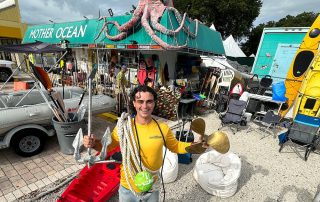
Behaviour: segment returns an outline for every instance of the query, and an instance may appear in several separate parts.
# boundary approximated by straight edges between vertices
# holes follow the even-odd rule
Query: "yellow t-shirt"
[[[160,131],[156,123],[153,119],[149,124],[143,125],[136,123],[139,138],[141,159],[144,166],[149,169],[153,171],[159,170],[162,166],[163,154],[163,150],[164,142]],[[158,122],[162,131],[168,149],[173,152],[183,154],[188,152],[184,149],[192,144],[191,143],[181,142],[177,141],[167,124]],[[108,151],[111,151],[119,145],[119,139],[117,133],[117,128],[115,128],[112,133],[112,143],[108,147]],[[129,186],[126,181],[124,173],[124,169],[121,164],[121,175],[120,184],[129,190]],[[130,178],[130,183],[136,192],[138,192],[138,190],[135,186],[132,180]],[[133,131],[135,136],[136,143],[137,148],[139,148],[138,143],[136,137],[135,129],[133,127]],[[134,127],[134,122],[132,118],[132,126]]]

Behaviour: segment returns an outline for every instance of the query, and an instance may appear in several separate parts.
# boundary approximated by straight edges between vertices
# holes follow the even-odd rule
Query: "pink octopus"
[[[152,39],[158,44],[165,49],[179,49],[187,46],[187,41],[184,45],[176,46],[170,45],[157,36],[154,29],[164,34],[171,36],[175,35],[182,29],[190,36],[194,39],[197,35],[198,27],[198,20],[195,20],[196,24],[195,31],[194,33],[190,32],[189,28],[184,25],[186,17],[186,12],[182,17],[178,10],[173,7],[173,0],[167,0],[165,4],[160,0],[139,0],[137,8],[135,9],[132,17],[129,21],[122,25],[115,21],[108,21],[106,16],[98,18],[100,20],[104,19],[104,24],[101,29],[96,39],[100,36],[103,30],[105,30],[106,36],[109,40],[117,41],[121,40],[127,37],[129,33],[128,33],[140,20],[141,24]],[[175,17],[179,23],[179,27],[177,29],[173,30],[168,29],[159,23],[160,20],[166,8],[169,11],[173,11]],[[114,24],[119,32],[120,33],[114,36],[109,35],[108,24]],[[149,18],[151,22],[151,27],[149,22]]]

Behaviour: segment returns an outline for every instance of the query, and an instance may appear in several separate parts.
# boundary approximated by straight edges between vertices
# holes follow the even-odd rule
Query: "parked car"
[[[15,63],[11,61],[5,60],[0,60],[0,82],[4,82],[7,81],[7,80],[13,72],[13,68],[15,65]]]

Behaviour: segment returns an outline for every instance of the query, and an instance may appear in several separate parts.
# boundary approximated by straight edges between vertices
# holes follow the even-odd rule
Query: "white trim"
[[[8,8],[12,6],[13,6],[17,5],[15,4],[15,0],[5,0],[1,2],[0,3],[0,10],[3,9]]]

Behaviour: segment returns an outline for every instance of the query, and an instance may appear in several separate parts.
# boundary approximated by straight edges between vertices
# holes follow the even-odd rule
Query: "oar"
[[[65,107],[64,101],[60,93],[61,92],[52,92],[51,94],[53,98],[57,101],[58,104],[61,108],[64,113],[64,116],[68,118],[69,120],[69,116],[67,111]]]
[[[29,61],[29,65],[31,66],[35,76],[37,78],[47,91],[49,96],[58,110],[59,110],[63,113],[59,113],[64,121],[67,121],[67,117],[64,116],[64,111],[57,101],[53,99],[52,94],[51,96],[52,87],[52,83],[47,72],[43,69],[34,65]]]

